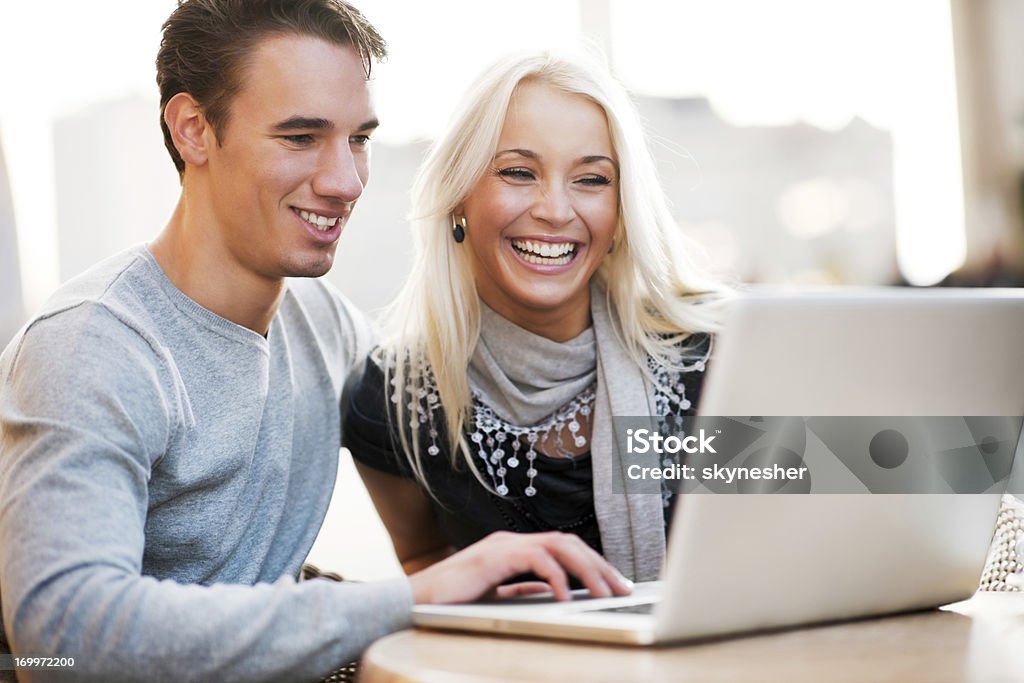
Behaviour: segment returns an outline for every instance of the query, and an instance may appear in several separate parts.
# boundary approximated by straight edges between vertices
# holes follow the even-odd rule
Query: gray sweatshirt
[[[75,657],[72,670],[21,671],[22,680],[245,681],[314,680],[359,654],[373,639],[409,624],[411,590],[406,579],[360,584],[294,580],[320,528],[334,487],[340,444],[339,401],[346,374],[365,352],[370,339],[361,315],[323,281],[291,280],[266,338],[211,313],[176,289],[144,246],[114,256],[62,287],[0,356],[0,606],[8,647],[18,654]]]

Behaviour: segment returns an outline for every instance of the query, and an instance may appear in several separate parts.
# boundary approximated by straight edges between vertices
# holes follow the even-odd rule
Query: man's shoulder
[[[92,281],[90,274],[78,283],[84,287],[76,294],[69,289],[56,293],[48,306],[19,332],[0,356],[0,420],[17,413],[42,417],[56,424],[94,431],[111,425],[110,409],[128,421],[123,424],[146,425],[153,445],[152,452],[158,453],[180,408],[169,359],[160,345],[138,320],[131,308],[106,295],[102,277]]]
[[[327,312],[343,311],[347,315],[354,315],[362,319],[362,313],[332,284],[323,277],[319,278],[291,278],[287,280],[288,290],[292,297],[303,305]]]
[[[147,272],[149,267],[144,246],[139,245],[117,253],[99,262],[61,285],[46,301],[36,318],[44,318],[86,302],[114,301],[126,286],[128,280],[139,277]]]
[[[153,298],[139,287],[148,270],[143,247],[134,247],[108,258],[60,286],[10,343],[3,356],[9,359],[27,345],[44,353],[55,363],[63,357],[80,365],[92,357],[119,354],[123,357],[126,352],[133,351],[151,355],[154,345],[146,330],[151,326],[145,303]]]
[[[300,317],[304,325],[309,328],[319,344],[333,346],[346,356],[347,366],[352,364],[366,355],[372,342],[372,330],[364,314],[335,287],[323,278],[293,278],[288,280],[288,292],[282,305],[282,312],[291,322]]]

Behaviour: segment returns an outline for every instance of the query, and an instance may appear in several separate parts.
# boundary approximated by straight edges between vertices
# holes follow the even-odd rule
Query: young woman
[[[455,121],[428,154],[413,190],[413,229],[416,253],[411,275],[385,316],[383,341],[352,386],[345,408],[345,438],[407,573],[415,571],[497,530],[574,532],[633,580],[655,579],[664,557],[667,496],[613,493],[613,472],[623,464],[615,451],[612,416],[685,415],[693,412],[717,314],[720,288],[698,274],[687,257],[692,253],[670,216],[634,106],[605,70],[587,62],[541,54],[504,60],[487,71],[471,89]]]

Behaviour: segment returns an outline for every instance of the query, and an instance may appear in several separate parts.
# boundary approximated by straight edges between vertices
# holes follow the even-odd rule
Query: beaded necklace
[[[587,445],[587,439],[581,432],[579,418],[588,416],[592,413],[596,392],[596,383],[589,386],[575,398],[540,423],[527,427],[513,425],[501,418],[474,393],[473,400],[473,421],[475,430],[469,435],[489,475],[495,483],[495,491],[503,497],[510,492],[505,479],[509,468],[515,469],[520,465],[519,455],[525,441],[528,483],[523,492],[528,498],[536,495],[537,491],[533,484],[537,471],[533,465],[537,455],[535,445],[542,440],[553,444],[558,457],[568,457],[573,455],[564,445],[565,430],[568,430],[574,446],[581,449]],[[511,451],[506,461],[506,443]]]
[[[587,418],[593,413],[596,391],[596,381],[562,407],[537,424],[526,426],[513,425],[499,415],[472,390],[472,429],[469,439],[496,492],[503,497],[510,494],[507,478],[511,470],[517,470],[525,457],[527,484],[522,491],[525,496],[533,497],[539,493],[533,482],[538,473],[535,467],[537,443],[553,444],[556,457],[571,457],[574,453],[564,446],[567,437],[576,449],[585,448],[589,439],[582,433],[581,418]],[[683,414],[693,406],[687,396],[681,374],[694,371],[702,372],[706,365],[701,359],[675,373],[649,356],[647,366],[654,381],[655,411],[660,415]],[[426,451],[432,458],[441,453],[434,414],[442,407],[432,372],[425,368],[422,373],[423,383],[408,406],[413,415],[412,421],[426,428],[431,442]],[[390,398],[396,405],[401,392],[395,390]],[[667,506],[670,496],[667,490],[663,491],[663,503]]]

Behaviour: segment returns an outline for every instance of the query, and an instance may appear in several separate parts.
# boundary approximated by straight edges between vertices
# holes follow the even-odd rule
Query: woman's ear
[[[210,127],[197,101],[190,94],[182,92],[175,95],[168,101],[164,109],[164,119],[178,153],[187,165],[202,166],[208,159],[208,145],[215,136],[206,135]]]

